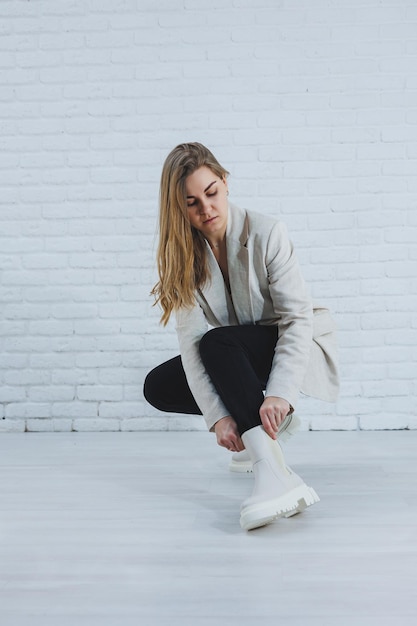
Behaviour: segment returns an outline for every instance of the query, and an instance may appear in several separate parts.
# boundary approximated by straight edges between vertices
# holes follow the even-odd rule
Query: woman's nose
[[[200,204],[200,213],[203,214],[208,213],[206,212],[210,210],[210,203],[208,199],[203,199]]]

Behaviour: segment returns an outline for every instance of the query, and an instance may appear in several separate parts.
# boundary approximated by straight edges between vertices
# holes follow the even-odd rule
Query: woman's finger
[[[261,420],[263,424],[264,428],[267,433],[272,439],[276,439],[276,432],[269,419],[270,418],[262,418]]]

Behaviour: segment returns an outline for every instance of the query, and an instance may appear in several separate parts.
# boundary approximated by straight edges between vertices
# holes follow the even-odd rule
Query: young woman
[[[315,491],[287,466],[277,439],[289,426],[299,392],[332,402],[337,398],[338,382],[335,354],[334,325],[327,309],[313,306],[307,292],[293,248],[283,223],[273,218],[239,208],[228,200],[227,172],[206,147],[198,143],[185,143],[174,148],[168,156],[163,167],[160,191],[160,238],[158,252],[159,280],[152,291],[162,309],[161,323],[165,324],[174,313],[181,355],[152,370],[145,379],[144,394],[149,403],[163,411],[203,415],[210,430],[215,432],[218,444],[236,453],[246,450],[253,467],[255,482],[254,493],[241,506],[241,527],[250,529],[265,525],[280,516],[291,516],[319,500]]]

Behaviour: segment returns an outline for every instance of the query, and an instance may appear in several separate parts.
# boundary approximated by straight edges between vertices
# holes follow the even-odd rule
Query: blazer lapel
[[[228,267],[232,298],[237,318],[240,324],[249,324],[254,323],[254,318],[249,286],[250,282],[250,264],[249,253],[247,245],[249,233],[248,228],[248,221],[246,212],[235,205],[230,204],[229,209],[227,232],[227,251]]]
[[[220,326],[225,326],[229,325],[228,312],[226,298],[224,280],[220,268],[208,243],[207,244],[207,254],[210,276],[209,280],[202,290],[200,290],[200,295],[206,302],[212,313]]]

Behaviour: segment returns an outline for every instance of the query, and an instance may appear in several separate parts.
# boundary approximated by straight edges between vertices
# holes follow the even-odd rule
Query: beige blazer
[[[232,299],[236,316],[232,315],[228,303],[224,280],[216,259],[207,244],[207,251],[212,281],[196,293],[196,306],[176,312],[176,327],[183,365],[190,388],[210,430],[219,419],[229,414],[215,390],[200,359],[198,347],[201,337],[212,327],[253,324],[278,325],[278,338],[271,370],[266,389],[266,396],[283,397],[295,408],[299,392],[328,401],[335,401],[338,393],[338,381],[335,325],[327,308],[313,305],[309,296],[284,223],[271,218],[230,204],[226,234],[228,267]]]

